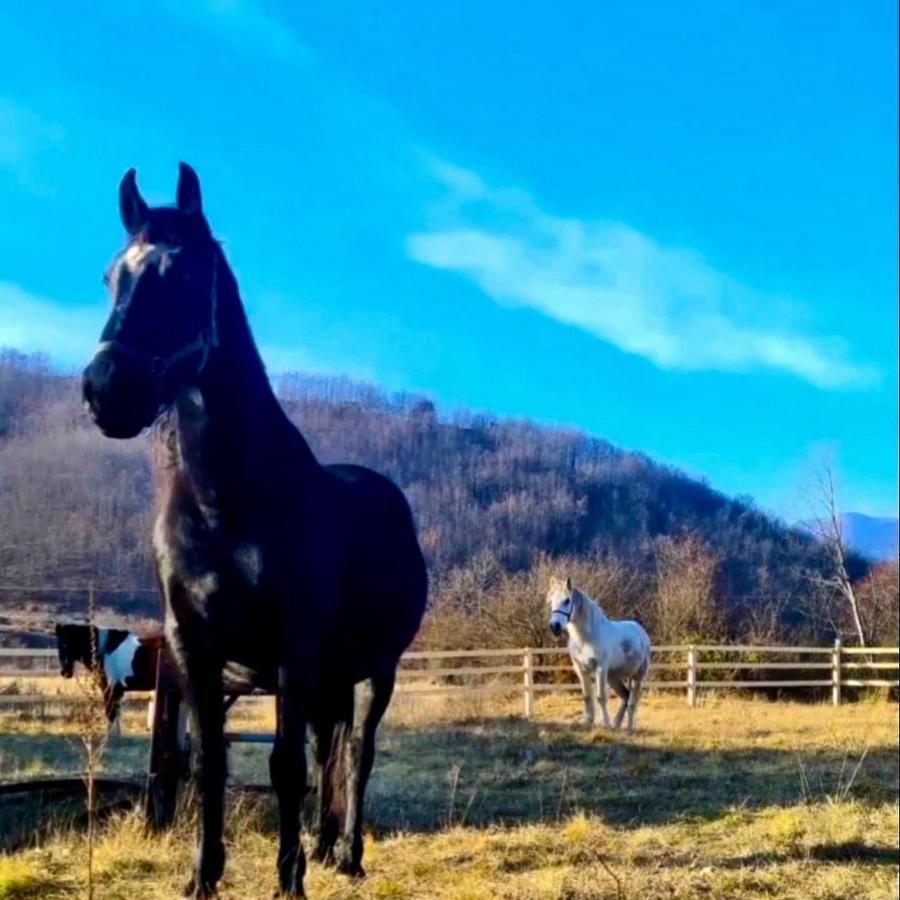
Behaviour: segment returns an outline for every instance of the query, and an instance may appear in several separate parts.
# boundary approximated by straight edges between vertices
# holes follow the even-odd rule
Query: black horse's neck
[[[200,379],[199,386],[211,420],[219,429],[244,431],[248,425],[267,430],[283,423],[284,415],[273,393],[246,318],[235,278],[220,248],[214,248],[216,258],[215,298],[209,298],[214,305],[215,331],[218,336],[218,346],[212,348],[210,357]]]
[[[176,402],[179,449],[182,463],[189,472],[196,489],[212,502],[222,497],[226,473],[239,471],[245,490],[255,490],[268,479],[275,461],[289,456],[294,464],[317,470],[318,465],[308,445],[286,416],[275,396],[251,333],[240,297],[236,280],[220,248],[216,245],[217,265],[215,309],[218,344],[213,348],[195,389],[182,392]]]

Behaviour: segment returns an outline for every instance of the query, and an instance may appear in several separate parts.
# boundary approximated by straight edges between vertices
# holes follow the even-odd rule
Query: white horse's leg
[[[602,664],[598,667],[597,674],[598,698],[603,724],[605,728],[611,728],[611,723],[608,712],[607,701],[608,671],[608,665]]]
[[[635,715],[637,706],[640,698],[642,687],[642,683],[646,673],[646,665],[633,677],[630,694],[627,703],[627,728],[630,733],[634,731],[635,727]]]
[[[621,700],[613,721],[613,726],[616,730],[620,728],[630,699],[631,693],[627,684],[627,679],[615,678],[610,678],[610,685]]]
[[[575,671],[581,684],[584,707],[584,711],[582,721],[585,726],[592,726],[594,722],[594,708],[592,679],[590,674],[584,672],[577,663],[573,663]]]

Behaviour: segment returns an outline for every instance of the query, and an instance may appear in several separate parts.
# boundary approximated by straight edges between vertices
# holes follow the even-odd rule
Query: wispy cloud
[[[312,59],[312,51],[285,22],[273,13],[262,0],[167,0],[167,6],[172,14],[214,33],[241,51],[256,51],[287,62],[306,63]]]
[[[86,362],[97,341],[104,318],[102,309],[96,306],[69,307],[30,293],[13,283],[0,281],[0,347],[13,347],[26,352],[49,353],[55,361],[67,366],[77,366]]]
[[[683,248],[666,247],[623,223],[560,218],[544,212],[528,194],[520,190],[491,188],[475,173],[440,160],[431,161],[432,174],[446,189],[444,200],[435,208],[433,227],[406,238],[407,255],[423,264],[464,275],[498,303],[534,308],[559,321],[576,326],[628,352],[641,355],[663,369],[745,371],[768,369],[789,373],[824,389],[870,386],[879,376],[871,367],[853,362],[842,338],[804,335],[793,323],[802,307],[789,300],[766,295],[713,268],[699,255]]]

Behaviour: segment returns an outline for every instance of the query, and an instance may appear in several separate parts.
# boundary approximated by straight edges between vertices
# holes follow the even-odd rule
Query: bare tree
[[[825,457],[817,474],[817,506],[811,528],[827,554],[828,570],[823,574],[814,574],[809,576],[813,582],[830,594],[840,599],[844,607],[849,614],[860,646],[867,647],[867,632],[864,623],[858,596],[848,571],[848,553],[844,540],[841,516],[837,499],[833,468],[830,458]]]
[[[864,606],[868,638],[874,643],[886,645],[895,644],[900,627],[900,560],[896,554],[891,560],[876,565],[865,579],[855,585],[855,591]]]
[[[724,617],[716,597],[716,587],[718,560],[709,546],[696,533],[681,536],[660,538],[656,544],[657,572],[657,591],[655,607],[655,639],[668,643],[709,639],[721,637]]]
[[[76,680],[82,701],[77,708],[76,717],[77,731],[82,747],[85,766],[84,779],[86,790],[87,837],[87,898],[91,900],[95,897],[96,884],[94,871],[97,816],[97,782],[110,734],[110,730],[106,712],[100,648],[97,643],[95,593],[91,584],[88,602],[88,621],[90,626],[92,666],[84,671]]]

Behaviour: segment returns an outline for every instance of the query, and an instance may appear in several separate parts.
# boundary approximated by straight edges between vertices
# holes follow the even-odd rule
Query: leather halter
[[[565,617],[566,621],[570,621],[571,619],[573,603],[573,599],[571,596],[567,599],[569,603],[569,610],[564,610],[560,607],[558,607],[552,611],[552,615],[557,615]]]
[[[159,386],[169,369],[198,351],[203,353],[195,375],[201,374],[207,364],[211,349],[218,346],[217,310],[218,294],[217,290],[218,258],[214,251],[212,277],[210,291],[210,325],[208,329],[204,329],[192,340],[166,355],[154,355],[131,347],[118,340],[101,341],[96,351],[111,350],[147,366]]]

